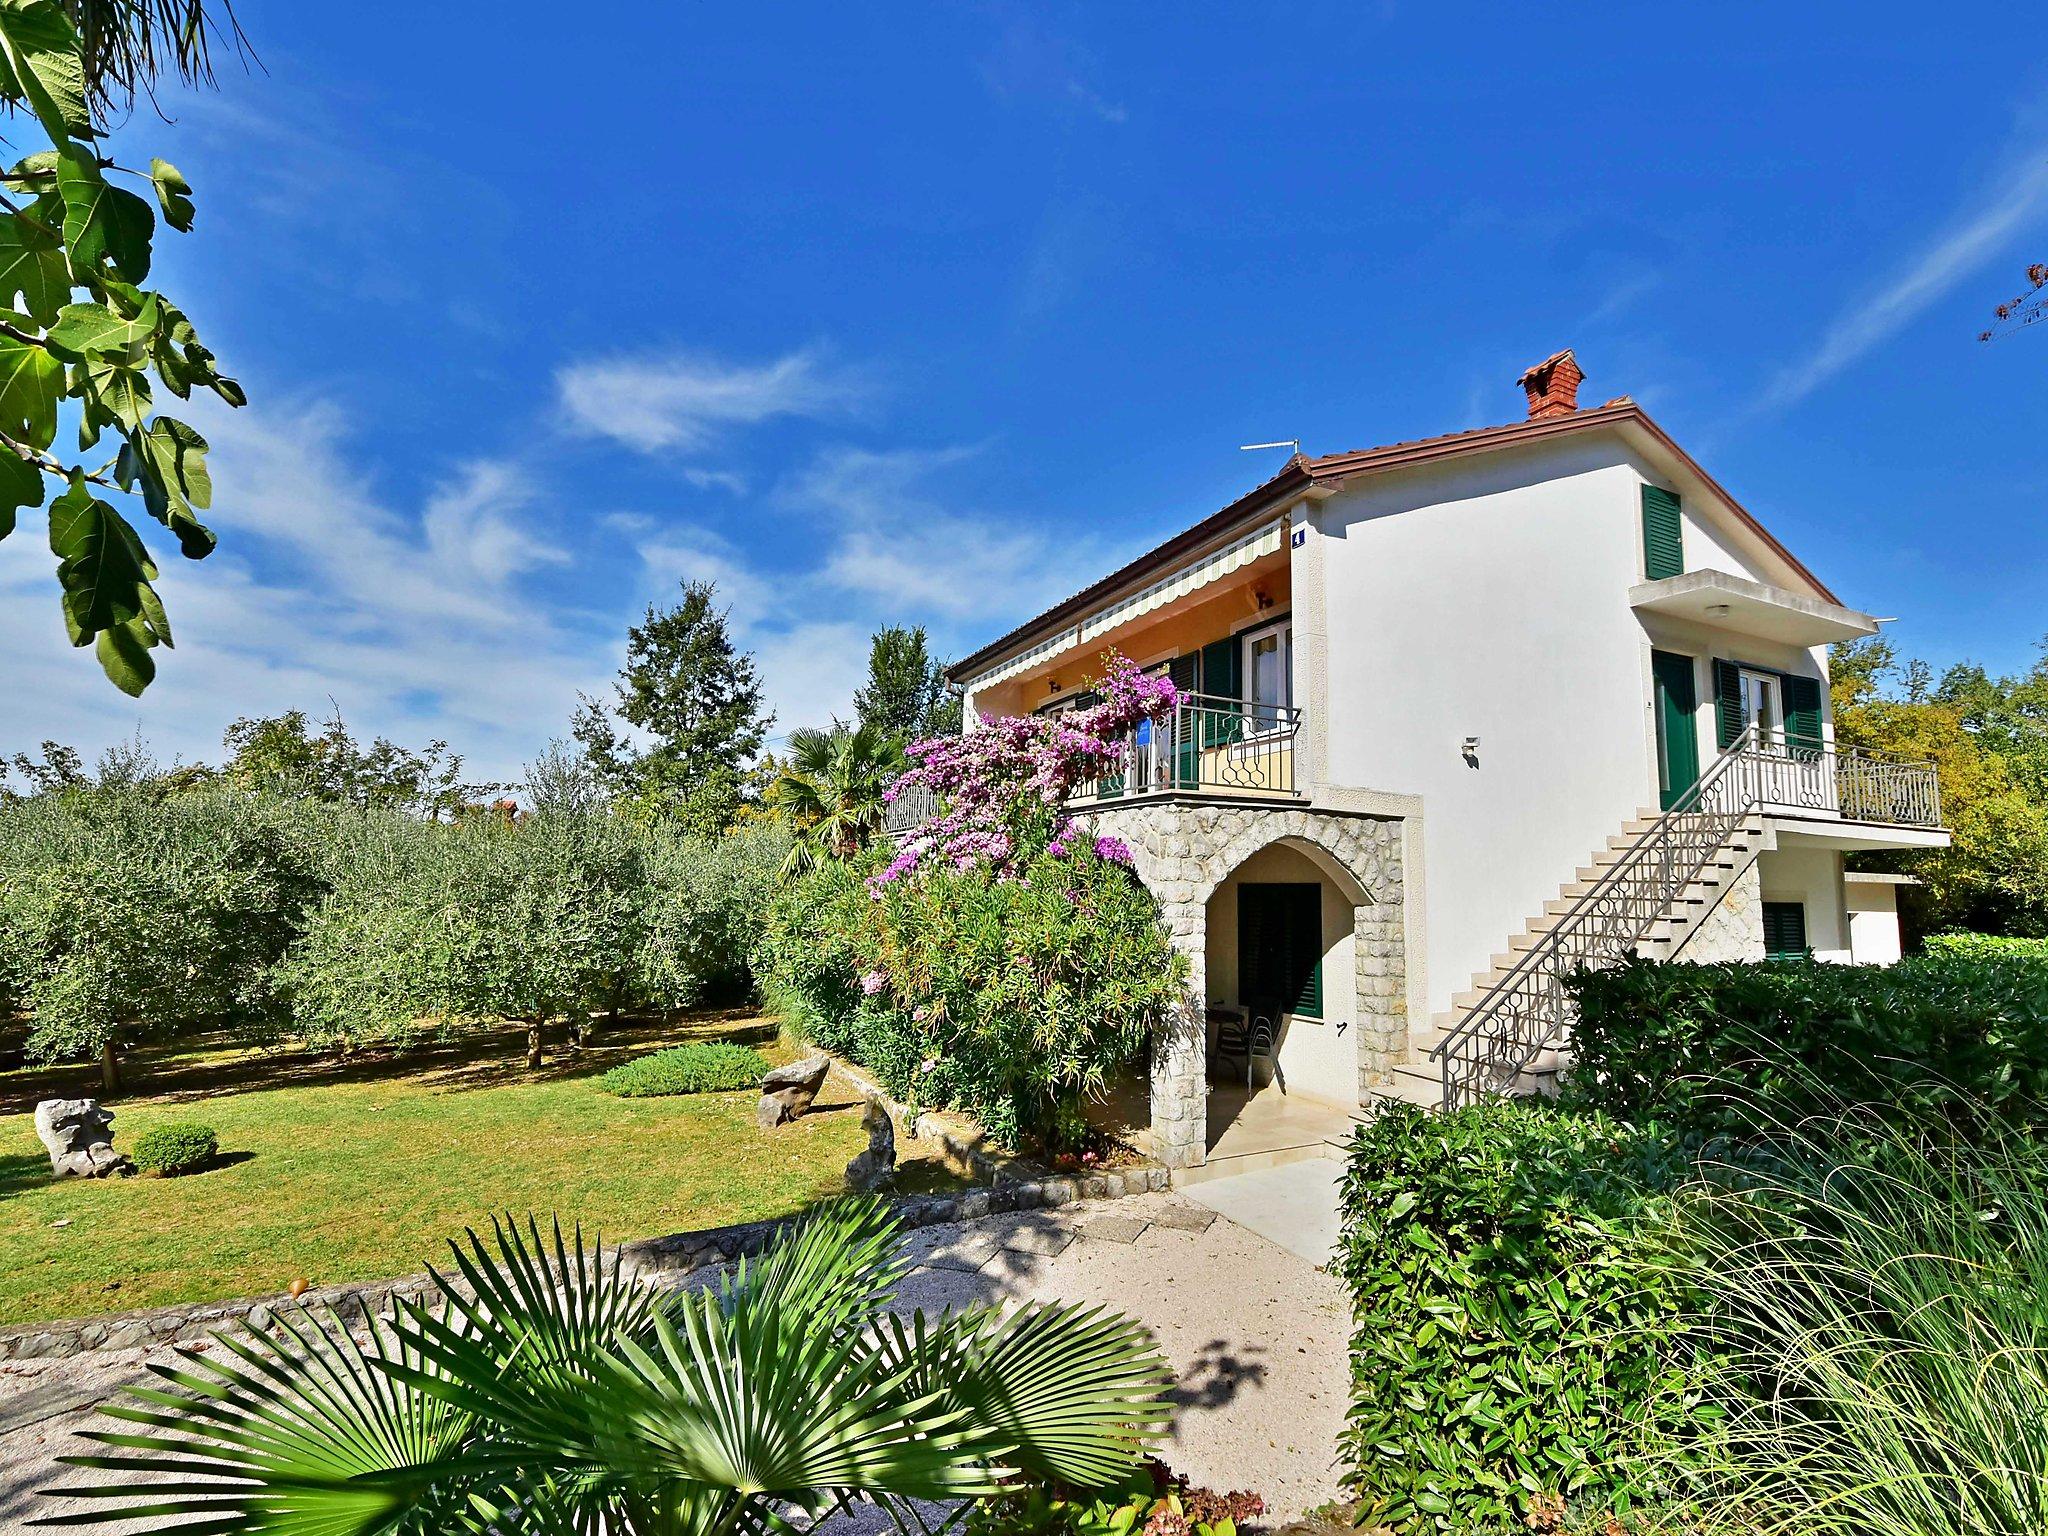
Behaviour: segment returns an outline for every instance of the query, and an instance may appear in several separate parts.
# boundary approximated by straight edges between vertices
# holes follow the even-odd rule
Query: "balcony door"
[[[1239,638],[1242,649],[1242,674],[1248,729],[1253,735],[1280,728],[1291,705],[1292,643],[1291,622],[1285,620],[1246,632]]]

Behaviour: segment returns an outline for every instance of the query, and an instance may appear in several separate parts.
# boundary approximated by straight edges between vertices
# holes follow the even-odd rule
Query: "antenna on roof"
[[[1239,451],[1252,451],[1282,448],[1291,448],[1297,455],[1300,451],[1300,440],[1296,439],[1241,445]]]

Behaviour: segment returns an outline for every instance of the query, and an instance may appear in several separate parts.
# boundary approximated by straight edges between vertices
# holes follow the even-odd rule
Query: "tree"
[[[2033,263],[2026,271],[2028,287],[2013,299],[1999,305],[1994,312],[1994,325],[1980,334],[1979,341],[1990,341],[2004,329],[2009,332],[2048,321],[2048,263]]]
[[[0,539],[12,533],[22,510],[48,505],[48,529],[68,635],[75,646],[94,645],[101,668],[121,690],[138,696],[156,674],[152,649],[173,644],[169,620],[154,584],[158,567],[128,517],[100,494],[109,491],[139,497],[143,510],[173,534],[187,559],[205,558],[216,538],[198,518],[213,498],[204,438],[187,423],[154,410],[156,388],[185,400],[199,387],[238,407],[246,398],[236,381],[222,374],[185,314],[162,292],[146,289],[158,216],[145,198],[108,178],[129,177],[150,187],[165,225],[189,232],[194,216],[193,190],[174,166],[155,158],[146,172],[118,164],[99,150],[105,110],[171,67],[189,79],[206,77],[210,26],[201,0],[10,0],[0,7],[0,98],[14,113],[31,115],[50,144],[0,174],[0,451]],[[74,402],[79,421],[79,458],[55,451],[60,407]],[[111,429],[117,451],[96,467],[81,461]]]
[[[1875,638],[1835,647],[1831,667],[1836,736],[1838,742],[1931,761],[1936,765],[1944,820],[1954,834],[1951,848],[1922,855],[1864,855],[1865,865],[1910,870],[1927,883],[1917,900],[1923,920],[1934,927],[2029,935],[2048,934],[2048,642],[2027,674],[1995,678],[1968,661],[1951,667],[1937,680],[1923,662],[1902,663],[1890,642]]]
[[[907,766],[902,739],[866,722],[857,726],[837,725],[830,731],[802,728],[789,737],[789,759],[771,792],[774,802],[791,816],[796,833],[783,872],[793,876],[812,868],[821,854],[843,860],[861,851],[883,827],[887,806],[884,793]]]
[[[878,631],[872,638],[867,681],[855,696],[857,721],[886,735],[907,741],[957,733],[961,723],[961,699],[945,678],[942,664],[930,654],[925,628],[889,626]]]
[[[16,801],[0,810],[0,990],[30,1016],[27,1052],[36,1061],[99,1059],[105,1091],[119,1090],[121,1054],[137,1045],[224,1026],[263,1040],[283,1026],[283,1009],[272,988],[272,967],[298,933],[319,889],[318,853],[304,818],[273,800],[214,789],[164,796],[145,783],[98,785]]]
[[[455,814],[497,786],[461,782],[462,758],[437,739],[418,752],[403,749],[380,736],[364,747],[352,736],[338,710],[315,735],[303,710],[292,710],[273,717],[241,717],[228,727],[222,740],[230,755],[219,775],[242,788],[362,807],[383,806],[438,818]]]
[[[508,1220],[453,1250],[464,1288],[448,1285],[445,1309],[404,1302],[358,1343],[359,1318],[302,1313],[228,1335],[219,1361],[195,1354],[154,1371],[177,1392],[141,1387],[108,1410],[129,1424],[91,1436],[114,1452],[81,1459],[128,1480],[84,1492],[92,1504],[66,1521],[156,1520],[150,1528],[371,1536],[444,1531],[610,1532],[620,1536],[754,1536],[789,1530],[792,1505],[807,1528],[859,1503],[881,1506],[902,1530],[927,1528],[908,1501],[996,1498],[1014,1475],[1093,1489],[1127,1477],[1170,1419],[1168,1368],[1145,1329],[1103,1308],[1040,1305],[892,1319],[885,1306],[907,1271],[897,1224],[878,1201],[829,1206],[712,1286],[662,1290],[633,1279],[615,1255]]]
[[[332,888],[279,971],[298,1035],[345,1049],[365,1041],[409,1042],[423,1032],[445,1034],[466,1023],[508,1019],[525,1026],[529,1067],[543,1065],[547,1025],[566,1018],[579,1036],[591,1010],[607,1004],[620,978],[635,974],[645,905],[642,849],[630,826],[611,817],[544,814],[511,821],[483,816],[448,825],[379,826],[331,870]]]
[[[609,704],[586,695],[573,723],[573,734],[613,796],[707,832],[724,830],[737,817],[745,765],[760,751],[774,717],[763,709],[763,696],[753,657],[737,649],[728,632],[728,611],[715,606],[715,584],[689,581],[678,604],[666,610],[649,606],[642,623],[628,630],[627,659]]]

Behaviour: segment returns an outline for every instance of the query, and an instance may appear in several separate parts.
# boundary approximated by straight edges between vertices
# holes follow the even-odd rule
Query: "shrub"
[[[1985,959],[2016,959],[2048,962],[2048,938],[2031,938],[1964,933],[1947,933],[1928,936],[1924,942],[1926,954],[1952,958]]]
[[[1187,971],[1159,923],[1157,904],[1127,869],[1086,849],[1040,853],[1006,876],[986,865],[933,869],[869,890],[866,877],[880,859],[827,863],[784,890],[771,905],[759,957],[766,994],[795,1031],[861,1061],[895,1095],[909,1102],[967,1110],[1001,1143],[1065,1144],[1079,1124],[1077,1100],[1105,1091],[1113,1074],[1142,1052],[1154,1022],[1179,1002]]]
[[[756,1086],[769,1067],[764,1057],[753,1048],[722,1042],[688,1044],[643,1055],[607,1070],[599,1081],[605,1092],[622,1097],[664,1096],[736,1090]]]
[[[1799,961],[1695,965],[1640,962],[1578,976],[1572,986],[1580,1010],[1573,1043],[1576,1063],[1563,1088],[1566,1103],[1637,1124],[1659,1122],[1683,1135],[1744,1134],[1762,1117],[1789,1120],[1839,1104],[1872,1101],[1903,1107],[1980,1106],[2005,1117],[2037,1123],[2048,1117],[2048,966],[2010,958],[1967,958],[1935,953],[1886,967],[1825,965]]]
[[[1263,1497],[1248,1491],[1221,1492],[1196,1486],[1156,1458],[1147,1458],[1125,1481],[1104,1490],[1077,1490],[1056,1484],[1032,1483],[1012,1493],[967,1507],[964,1529],[968,1536],[1237,1536],[1239,1521],[1254,1521],[1266,1511]]]
[[[1424,1531],[1519,1528],[1562,1496],[1605,1510],[1628,1506],[1631,1457],[1683,1454],[1702,1421],[1702,1380],[1712,1373],[1687,1318],[1696,1298],[1693,1270],[1670,1240],[1668,1192],[1682,1182],[1686,1165],[1666,1143],[1593,1115],[1573,1115],[1540,1105],[1497,1101],[1438,1115],[1405,1105],[1389,1105],[1354,1134],[1342,1191],[1343,1233],[1335,1267],[1353,1295],[1352,1400],[1340,1446],[1361,1503],[1361,1523]]]
[[[152,1128],[137,1139],[131,1157],[138,1171],[166,1176],[188,1173],[206,1165],[219,1153],[218,1136],[212,1127],[197,1121],[173,1121]]]

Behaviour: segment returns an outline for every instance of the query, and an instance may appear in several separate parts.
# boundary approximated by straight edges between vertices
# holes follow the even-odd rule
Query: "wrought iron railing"
[[[1183,692],[1171,712],[1159,720],[1144,722],[1127,735],[1120,770],[1078,786],[1072,803],[1091,803],[1173,792],[1218,792],[1251,795],[1293,796],[1295,792],[1295,749],[1302,718],[1300,709]]]
[[[1429,1053],[1441,1066],[1445,1108],[1510,1092],[1540,1053],[1564,1042],[1573,1019],[1566,979],[1581,968],[1605,968],[1632,954],[1685,890],[1751,817],[1783,811],[1835,813],[1847,819],[1932,828],[1941,826],[1934,766],[1757,730],[1753,724],[1714,762],[1696,784],[1645,829]]]
[[[884,818],[884,831],[891,836],[900,836],[915,829],[938,814],[938,800],[932,791],[919,783],[903,787],[886,807]]]

